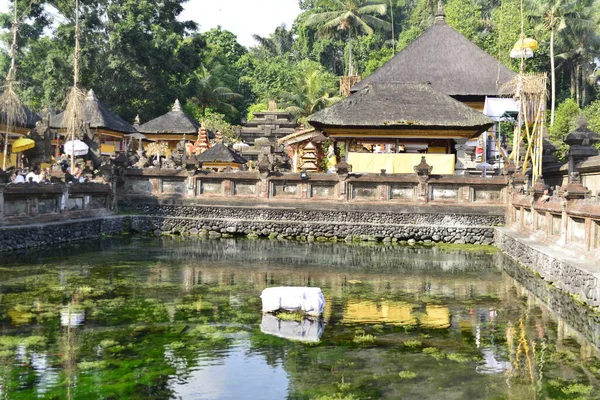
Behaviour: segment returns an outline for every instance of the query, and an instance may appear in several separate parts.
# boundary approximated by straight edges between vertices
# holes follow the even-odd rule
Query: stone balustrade
[[[143,197],[156,198],[162,201],[192,199],[258,199],[297,202],[374,202],[423,204],[421,203],[492,205],[505,206],[507,198],[507,178],[499,176],[486,178],[458,176],[403,174],[341,174],[309,173],[305,175],[298,173],[284,174],[278,173],[262,174],[258,172],[206,172],[190,173],[183,171],[152,169],[144,170],[126,170],[123,177],[124,183],[120,193],[122,199]]]
[[[31,183],[8,184],[0,183],[0,225],[27,223],[42,221],[50,221],[72,216],[83,216],[101,213],[113,208],[113,199],[111,186],[107,184],[93,183],[72,183],[68,184],[60,183],[45,184]]]
[[[507,215],[507,226],[532,234],[538,241],[554,244],[572,250],[590,252],[600,256],[600,202],[597,198],[591,199],[578,199],[570,200],[554,195],[547,202],[538,197],[515,193],[510,198]]]

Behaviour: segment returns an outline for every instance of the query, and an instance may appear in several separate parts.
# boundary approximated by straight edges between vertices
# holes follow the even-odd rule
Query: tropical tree
[[[276,28],[274,32],[268,37],[264,37],[254,34],[253,37],[259,44],[259,48],[265,51],[270,56],[280,56],[290,52],[292,49],[294,42],[293,32],[287,29],[285,23]]]
[[[595,61],[600,54],[600,37],[596,31],[595,26],[578,26],[565,29],[559,43],[561,48],[565,51],[555,56],[562,60],[557,67],[563,69],[570,82],[570,90],[571,96],[575,98],[578,105],[582,107],[589,102],[588,89],[595,86],[598,79],[598,67]]]
[[[198,106],[202,118],[205,118],[209,109],[228,112],[237,113],[237,108],[231,102],[242,97],[240,94],[233,92],[230,88],[223,86],[214,73],[201,66],[196,73],[194,79],[190,84],[194,86],[195,95],[188,100]]]
[[[297,116],[301,121],[305,122],[306,117],[321,109],[327,107],[340,100],[341,98],[334,95],[336,91],[335,78],[332,74],[326,72],[320,64],[310,61],[302,61],[298,67],[295,82],[295,87],[293,92],[286,92],[281,95],[287,112],[291,112]]]
[[[580,12],[585,3],[591,3],[590,0],[581,1],[579,0],[529,0],[530,15],[534,20],[538,21],[538,29],[547,29],[550,33],[551,93],[551,117],[550,121],[551,127],[554,123],[555,115],[556,90],[555,45],[556,36],[568,27],[579,27],[589,25],[593,23],[591,20],[581,18],[582,14]]]
[[[327,36],[337,31],[345,31],[348,36],[348,75],[354,75],[354,69],[352,57],[352,40],[355,36],[363,34],[370,35],[374,33],[374,29],[389,29],[390,23],[373,15],[385,16],[387,11],[387,0],[323,0],[318,3],[317,12],[309,17],[306,22],[306,26],[318,26],[318,36]]]

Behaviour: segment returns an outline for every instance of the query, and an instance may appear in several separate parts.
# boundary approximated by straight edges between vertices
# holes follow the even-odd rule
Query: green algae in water
[[[569,340],[558,336],[557,326],[580,314],[576,308],[558,315],[537,299],[562,294],[544,291],[545,285],[524,287],[501,269],[513,265],[500,254],[491,254],[480,246],[459,246],[447,252],[436,248],[301,242],[221,239],[213,241],[128,237],[57,250],[57,254],[29,253],[0,273],[0,367],[3,396],[10,398],[37,398],[39,393],[52,398],[130,398],[184,398],[191,392],[207,396],[209,389],[197,384],[218,382],[221,397],[240,397],[240,389],[247,398],[331,399],[400,398],[406,397],[439,398],[440,393],[453,398],[599,398],[600,365],[596,353],[597,339],[587,333],[596,332],[593,317],[577,325],[586,329]],[[284,337],[290,333],[283,328],[279,337],[261,332],[261,291],[268,286],[320,286],[328,299],[319,341],[307,342]],[[61,311],[68,307],[84,316],[82,324],[68,327],[61,320]],[[553,303],[564,305],[574,303],[572,298],[552,298]],[[31,360],[47,359],[45,366],[31,368]],[[279,324],[299,324],[298,318],[280,319]],[[225,367],[236,379],[221,379]],[[33,261],[44,256],[43,266]],[[538,296],[528,298],[527,289]],[[528,277],[522,282],[534,284]]]

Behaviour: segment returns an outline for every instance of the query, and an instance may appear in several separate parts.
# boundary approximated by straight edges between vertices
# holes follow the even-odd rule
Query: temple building
[[[257,138],[267,138],[271,143],[275,143],[279,139],[287,135],[294,133],[299,125],[293,115],[288,112],[270,111],[254,112],[253,114],[255,118],[251,121],[245,122],[240,131],[240,137],[242,141],[252,146]]]
[[[218,143],[206,150],[196,157],[202,168],[218,171],[222,171],[228,168],[236,170],[241,168],[242,165],[246,164],[247,160],[222,143]]]
[[[147,140],[154,141],[165,141],[169,144],[169,149],[175,149],[176,145],[185,137],[185,139],[194,142],[198,139],[198,132],[201,126],[199,122],[184,112],[182,110],[179,100],[176,100],[171,111],[163,115],[149,121],[139,126],[138,131],[144,134]]]
[[[120,151],[125,151],[125,142],[124,138],[126,134],[135,133],[136,129],[133,126],[111,111],[101,102],[97,98],[93,90],[88,91],[84,104],[84,119],[87,129],[83,139],[90,147],[91,157],[98,157],[101,155],[107,155],[111,156]],[[50,117],[49,122],[51,128],[58,129],[59,137],[55,143],[56,145],[60,145],[71,139],[63,136],[66,128],[66,124],[63,120],[64,112]],[[63,135],[62,140],[59,135]]]
[[[490,128],[493,124],[492,120],[476,110],[434,89],[427,83],[369,83],[353,95],[330,107],[313,114],[309,119],[311,125],[324,132],[338,143],[345,143],[345,161],[351,165],[354,172],[380,172],[383,168],[389,173],[412,173],[414,166],[418,164],[423,154],[427,154],[427,163],[433,166],[433,174],[455,174],[456,158],[451,149],[457,140],[464,140],[474,137]]]
[[[345,159],[352,167],[354,172],[378,173],[383,169],[390,173],[404,173],[413,172],[412,167],[419,163],[420,155],[427,154],[427,163],[434,166],[433,174],[464,174],[475,168],[474,148],[469,140],[474,139],[493,126],[493,121],[481,113],[488,97],[498,97],[501,86],[511,80],[517,75],[452,28],[446,23],[444,11],[439,5],[434,24],[413,42],[372,74],[352,87],[352,95],[344,100],[309,117],[308,122],[327,136],[333,138],[339,149],[344,142]]]

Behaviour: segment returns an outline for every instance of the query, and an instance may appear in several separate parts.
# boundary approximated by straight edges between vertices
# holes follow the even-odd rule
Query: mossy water
[[[94,399],[379,399],[425,398],[466,399],[600,398],[600,365],[597,352],[599,326],[596,314],[544,283],[497,252],[455,248],[421,248],[396,246],[223,239],[207,240],[171,237],[149,238],[127,237],[4,256],[0,272],[0,397],[10,399],[53,398]],[[321,286],[328,303],[322,321],[301,322],[296,315],[278,320],[277,325],[312,330],[311,340],[294,335],[294,329],[272,334],[261,312],[260,292],[270,286]]]

